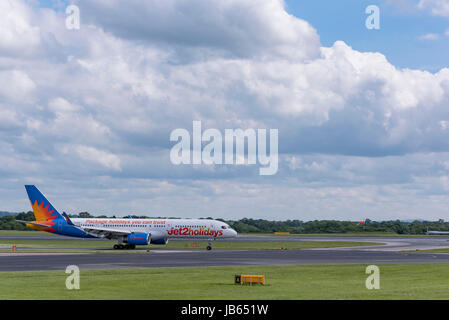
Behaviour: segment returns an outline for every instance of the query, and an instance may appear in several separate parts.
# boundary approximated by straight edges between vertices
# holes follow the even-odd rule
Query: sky
[[[74,1],[52,0],[2,0],[0,6],[0,210],[16,212],[30,210],[23,185],[35,184],[58,210],[73,214],[84,211],[98,215],[123,216],[131,214],[169,217],[260,218],[272,220],[323,220],[449,219],[449,57],[449,3],[445,0],[326,1],[234,0],[225,1],[149,0],[92,0]],[[259,175],[259,165],[174,164],[169,157],[175,143],[169,139],[172,131],[181,128],[191,132],[193,121],[201,121],[203,129],[278,129],[279,167],[275,175]],[[365,8],[370,5],[379,6],[380,29],[367,29]],[[71,4],[79,8],[80,28],[71,29],[66,9]]]
[[[390,0],[351,0],[329,1],[324,0],[310,1],[293,1],[286,1],[286,8],[287,12],[307,21],[317,29],[323,46],[332,46],[335,41],[342,40],[349,44],[353,49],[364,52],[379,52],[385,55],[390,63],[399,68],[411,68],[436,72],[443,68],[448,66],[448,58],[449,44],[448,37],[445,33],[449,27],[448,22],[448,1]],[[369,5],[376,5],[380,8],[381,25],[379,30],[371,30],[362,27],[368,15],[363,14]]]

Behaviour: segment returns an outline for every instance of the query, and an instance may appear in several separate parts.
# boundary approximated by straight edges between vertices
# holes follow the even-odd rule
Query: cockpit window
[[[225,225],[221,226],[222,229],[227,229],[227,226],[223,226]]]

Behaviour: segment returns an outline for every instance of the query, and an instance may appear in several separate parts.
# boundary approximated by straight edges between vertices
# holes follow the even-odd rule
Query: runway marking
[[[149,250],[148,254],[149,253],[196,253],[200,251],[196,250]]]

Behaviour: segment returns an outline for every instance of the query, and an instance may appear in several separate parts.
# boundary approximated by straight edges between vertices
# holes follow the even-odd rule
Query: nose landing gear
[[[209,251],[210,250],[212,250],[212,243],[213,242],[209,241],[208,246],[205,248]]]

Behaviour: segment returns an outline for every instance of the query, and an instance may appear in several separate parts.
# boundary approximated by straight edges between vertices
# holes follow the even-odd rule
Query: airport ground
[[[431,252],[437,250],[449,252],[449,236],[393,237],[389,235],[365,236],[350,236],[298,235],[284,236],[262,235],[241,235],[232,241],[215,241],[213,251],[205,251],[205,242],[173,241],[162,247],[152,246],[137,251],[111,250],[113,242],[98,240],[79,240],[36,232],[0,232],[0,276],[0,299],[449,299],[449,253]],[[242,286],[234,284],[234,274],[263,274],[266,278],[266,286]],[[67,290],[65,286],[66,275],[65,268],[73,264],[79,266],[81,274],[81,290]],[[381,288],[377,290],[366,290],[365,281],[368,276],[365,272],[366,266],[376,264],[380,269]],[[14,244],[18,247],[14,254],[9,247]]]
[[[230,299],[234,300],[313,299],[449,299],[449,264],[427,263],[425,264],[378,264],[380,271],[380,290],[368,290],[365,286],[366,276],[365,271],[367,264],[319,265],[206,267],[156,268],[138,269],[134,268],[118,269],[80,270],[80,290],[66,290],[65,283],[67,275],[64,271],[0,272],[0,299],[112,299],[189,300]],[[266,278],[266,285],[234,285],[234,274],[247,274],[263,274]]]

